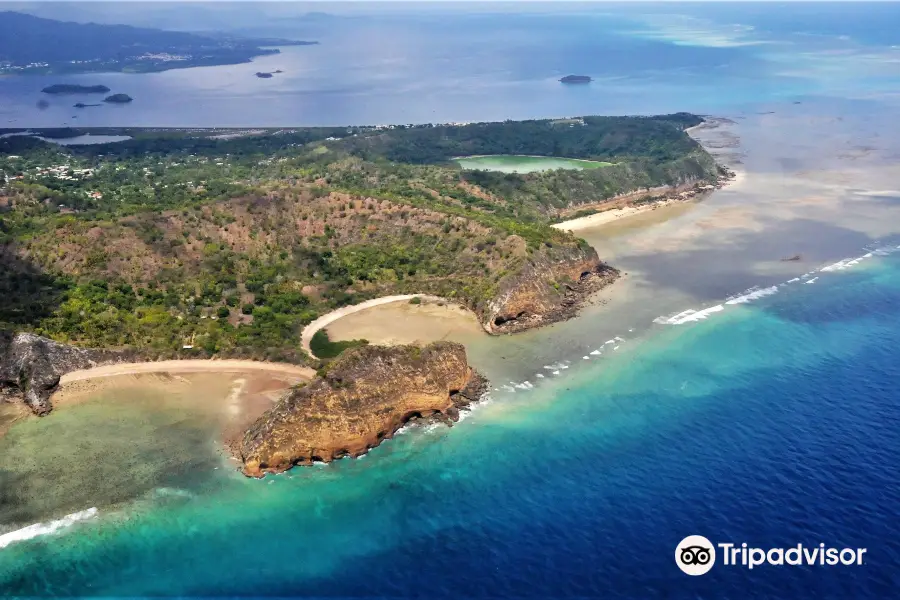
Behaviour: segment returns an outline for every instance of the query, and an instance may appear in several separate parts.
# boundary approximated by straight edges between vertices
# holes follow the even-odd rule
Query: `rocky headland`
[[[243,473],[251,478],[284,471],[296,465],[309,465],[316,461],[327,462],[346,456],[359,456],[393,436],[404,424],[416,419],[436,419],[450,424],[459,419],[459,409],[482,397],[488,381],[469,365],[464,347],[459,343],[437,342],[426,346],[366,346],[346,351],[323,369],[318,377],[307,385],[293,391],[265,413],[249,428],[233,450],[243,463]]]
[[[494,335],[516,332],[546,325],[574,317],[579,309],[592,294],[615,281],[619,276],[619,270],[602,262],[593,248],[583,241],[577,245],[553,247],[533,256],[525,267],[502,282],[499,292],[487,303],[476,310],[486,331]]]
[[[14,401],[21,398],[34,414],[42,416],[48,414],[52,409],[50,397],[59,384],[61,376],[68,372],[116,362],[124,362],[133,357],[127,353],[107,350],[85,349],[63,344],[29,333],[14,334],[0,330],[0,400]]]

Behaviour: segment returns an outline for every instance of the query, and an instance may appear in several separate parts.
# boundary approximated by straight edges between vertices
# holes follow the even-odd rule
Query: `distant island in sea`
[[[126,94],[121,93],[117,93],[109,96],[104,99],[104,102],[108,103],[121,104],[129,103],[133,101],[133,98]]]
[[[102,85],[89,85],[67,84],[55,84],[46,87],[41,90],[43,93],[55,95],[62,94],[77,94],[100,93],[107,93],[112,90],[106,86]]]
[[[278,46],[312,45],[318,42],[268,38],[251,38],[219,33],[201,34],[119,25],[66,22],[10,11],[0,11],[0,74],[65,74],[111,72],[146,73],[182,68],[246,63],[259,56],[279,54]]]
[[[593,80],[590,76],[582,75],[569,75],[562,77],[559,81],[565,84],[589,83]]]

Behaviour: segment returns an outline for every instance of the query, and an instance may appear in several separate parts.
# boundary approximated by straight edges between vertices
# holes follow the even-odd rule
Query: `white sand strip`
[[[196,359],[192,360],[171,360],[151,362],[114,364],[70,372],[62,376],[60,381],[61,385],[73,382],[103,377],[156,373],[244,372],[253,371],[264,371],[282,374],[302,380],[308,380],[315,376],[315,372],[312,368],[284,363],[276,363],[248,360],[227,359],[223,360],[209,360]]]

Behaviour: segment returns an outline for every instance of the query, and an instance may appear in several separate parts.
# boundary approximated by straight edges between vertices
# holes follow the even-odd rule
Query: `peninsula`
[[[218,32],[201,34],[108,24],[65,22],[12,11],[0,11],[0,74],[43,75],[120,72],[145,73],[192,67],[247,63],[256,57],[281,53],[279,47],[311,45],[317,42],[270,38],[253,38]]]
[[[108,93],[111,89],[103,85],[96,85],[60,84],[55,84],[46,87],[41,90],[44,93],[53,95],[68,94]]]
[[[449,342],[437,342],[426,346],[362,347],[347,351],[330,364],[316,380],[286,396],[257,420],[247,431],[235,450],[242,462],[244,474],[253,477],[283,471],[295,465],[310,465],[314,462],[327,462],[347,456],[358,457],[393,436],[400,427],[413,420],[434,419],[450,424],[459,419],[459,410],[480,398],[487,388],[487,380],[468,365],[464,346]]]
[[[0,259],[1,329],[29,336],[0,350],[0,380],[38,415],[50,411],[50,394],[62,372],[103,364],[144,360],[234,359],[284,362],[319,369],[340,351],[370,358],[374,377],[384,377],[389,354],[376,346],[336,343],[318,358],[312,355],[312,339],[339,315],[382,298],[419,296],[470,310],[487,335],[515,333],[573,317],[593,292],[613,283],[620,273],[584,241],[552,224],[562,216],[646,201],[651,189],[684,193],[717,185],[726,175],[685,130],[702,122],[700,117],[682,113],[652,117],[598,117],[474,124],[276,129],[196,129],[84,128],[64,130],[63,134],[129,137],[115,143],[61,147],[30,136],[0,137]],[[561,157],[555,169],[518,173],[462,169],[454,158],[483,155]],[[275,461],[257,435],[242,445],[247,460],[269,465],[307,459],[297,453]],[[421,415],[450,410],[431,396]],[[464,363],[455,350],[442,347],[426,356],[456,356],[454,364]],[[344,365],[361,382],[368,377],[361,363]],[[385,435],[405,417],[402,411],[383,424]],[[406,353],[394,363],[427,366]],[[349,447],[317,442],[325,453]],[[60,130],[36,130],[50,139]],[[327,376],[318,386],[335,387]],[[599,168],[577,168],[589,161]]]

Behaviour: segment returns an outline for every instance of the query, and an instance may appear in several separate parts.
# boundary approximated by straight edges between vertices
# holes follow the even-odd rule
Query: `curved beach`
[[[408,301],[414,298],[419,298],[424,301],[448,303],[446,299],[435,296],[423,294],[405,294],[399,295],[387,296],[366,301],[355,305],[343,307],[330,312],[318,318],[305,327],[301,336],[302,347],[311,357],[316,358],[311,348],[311,341],[315,333],[332,323],[346,316],[379,306],[396,302]]]

